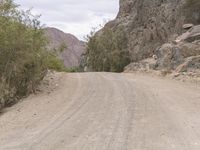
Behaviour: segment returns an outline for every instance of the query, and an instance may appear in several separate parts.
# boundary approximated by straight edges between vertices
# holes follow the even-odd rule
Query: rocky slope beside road
[[[104,28],[100,32],[105,32],[107,28],[111,29],[115,31],[121,28],[125,29],[126,34],[128,38],[128,49],[132,63],[125,68],[125,72],[143,70],[141,71],[158,70],[166,73],[174,73],[176,77],[182,74],[192,74],[192,76],[200,75],[200,48],[200,26],[197,24],[200,24],[200,13],[198,8],[200,3],[197,1],[192,2],[188,0],[150,0],[120,0],[120,9],[116,19],[106,24]]]
[[[125,68],[126,73],[127,72],[132,71],[143,71],[148,72],[157,71],[161,71],[161,75],[163,72],[163,75],[170,74],[172,75],[172,77],[183,79],[183,77],[191,78],[200,81],[200,25],[196,25],[198,26],[193,26],[184,33],[176,38],[176,40],[169,42],[164,44],[155,51],[155,55],[151,58],[147,59],[137,62],[132,63]]]
[[[186,18],[183,14],[182,11],[183,4],[185,0],[165,0],[167,1],[159,0],[150,0],[152,1],[146,0],[120,0],[120,9],[117,18],[113,21],[108,23],[106,26],[111,28],[115,30],[118,28],[122,27],[126,29],[129,41],[128,42],[128,48],[130,52],[131,56],[131,60],[135,62],[149,57],[153,55],[156,48],[167,42],[172,39],[178,34],[182,34],[182,26]]]
[[[161,46],[155,53],[158,59],[155,67],[159,69],[174,70],[178,71],[179,72],[188,71],[194,69],[200,69],[200,25],[193,27],[183,34],[176,39],[176,40],[169,43],[167,43]]]
[[[67,33],[65,33],[55,28],[46,28],[45,31],[45,33],[49,40],[49,49],[53,50],[54,49],[59,49],[63,44],[66,46],[63,51],[57,52],[57,53],[60,59],[61,58],[63,60],[66,67],[76,67],[80,65],[81,56],[85,51],[85,44],[84,42],[77,39],[74,35]]]

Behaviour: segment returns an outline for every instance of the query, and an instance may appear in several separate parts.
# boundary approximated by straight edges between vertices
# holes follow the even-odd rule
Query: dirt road
[[[80,74],[62,74],[59,85],[56,90],[49,94],[45,93],[31,96],[9,109],[4,113],[0,115],[0,150],[200,150],[200,87],[194,84],[188,84],[160,78],[129,74],[99,73],[86,73]]]

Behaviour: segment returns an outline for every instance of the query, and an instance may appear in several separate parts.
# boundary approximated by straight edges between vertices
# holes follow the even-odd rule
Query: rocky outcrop
[[[198,26],[194,26],[192,27],[186,32],[177,38],[175,41],[178,42],[184,41],[188,42],[192,42],[196,40],[200,40],[200,25],[196,25]],[[183,27],[184,29],[184,26]]]
[[[129,50],[132,63],[126,67],[125,66],[125,71],[135,71],[140,70],[144,71],[153,70],[165,70],[165,72],[174,72],[194,71],[199,70],[200,40],[200,25],[197,25],[200,19],[200,16],[199,9],[196,9],[195,4],[190,5],[190,10],[195,7],[194,11],[187,11],[187,8],[189,1],[185,0],[120,0],[120,9],[116,19],[106,24],[105,28],[111,28],[112,30],[116,30],[122,27],[124,28],[127,34],[128,40],[128,50]]]
[[[105,27],[112,28],[114,31],[122,27],[126,29],[126,31],[128,38],[128,49],[130,53],[131,61],[133,62],[137,62],[144,59],[148,58],[154,55],[156,49],[158,49],[162,44],[167,43],[175,39],[179,35],[183,33],[185,29],[189,28],[199,20],[200,16],[194,15],[196,17],[189,16],[189,13],[185,9],[185,4],[186,0],[120,0],[120,9],[116,19],[108,23]],[[186,27],[182,28],[184,23],[188,23]],[[189,19],[189,24],[188,22]]]
[[[192,72],[196,72],[194,71],[199,70],[200,72],[200,55],[196,56],[192,56],[185,59],[185,62],[176,68],[176,72],[189,72],[187,71]]]
[[[191,79],[195,82],[200,80],[200,41],[199,37],[200,31],[199,26],[194,26],[189,29],[184,33],[178,37],[173,41],[164,44],[156,50],[154,55],[153,58],[145,59],[141,61],[132,63],[126,67],[125,68],[125,72],[137,71],[150,72],[159,72],[160,75],[169,75],[172,77],[182,81],[187,80],[191,81]],[[146,61],[148,60],[155,60],[153,61]]]
[[[113,21],[108,23],[106,26],[110,27],[114,30],[122,26],[126,29],[128,37],[129,37],[128,48],[130,52],[131,56],[131,60],[134,62],[153,56],[155,50],[163,44],[172,40],[176,38],[177,34],[181,34],[183,30],[182,26],[187,18],[184,16],[182,9],[185,0],[120,0],[120,9],[117,18]]]
[[[200,2],[198,1],[192,2],[188,0],[120,0],[120,9],[118,14],[115,20],[108,22],[103,29],[99,31],[96,35],[101,37],[106,30],[111,29],[114,33],[121,29],[124,30],[128,40],[127,48],[130,55],[131,63],[125,67],[125,72],[134,71],[155,71],[167,73],[190,71],[196,72],[200,76],[199,60],[200,52],[200,25],[198,25],[200,22],[200,14],[199,10]],[[199,5],[195,5],[196,2]]]
[[[51,50],[55,49],[59,49],[60,46],[64,44],[67,46],[62,51],[58,52],[58,56],[63,60],[66,67],[76,67],[80,65],[81,57],[81,56],[85,51],[85,43],[77,39],[74,35],[65,33],[55,28],[46,28],[45,31],[45,33],[49,40],[49,44],[48,48]]]
[[[158,49],[156,53],[156,55],[158,58],[156,66],[156,68],[161,70],[163,69],[170,70],[174,69],[183,62],[184,58],[183,59],[183,54],[181,53],[181,49],[177,46],[171,43],[167,43],[163,45],[162,44],[161,48]]]
[[[200,36],[199,38],[200,32],[200,27],[199,25],[193,27],[186,32],[179,36],[175,41],[175,42],[168,43],[163,45],[156,51],[156,55],[158,59],[157,62],[156,67],[157,69],[176,70],[179,72],[182,71],[187,71],[192,65],[194,69],[200,69],[198,62],[199,64],[200,46]],[[188,68],[188,69],[186,68],[187,66]]]
[[[124,68],[124,72],[133,72],[137,71],[135,72],[139,71],[144,72],[148,72],[153,69],[155,69],[156,61],[156,59],[154,58],[147,58],[149,59],[145,59],[138,62],[133,62],[129,64],[129,65]]]

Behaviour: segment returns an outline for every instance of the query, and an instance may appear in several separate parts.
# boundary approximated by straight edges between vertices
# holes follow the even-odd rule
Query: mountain
[[[55,28],[51,28],[49,27],[45,29],[45,33],[49,40],[49,46],[48,44],[49,49],[53,50],[54,49],[59,49],[60,46],[64,44],[66,45],[66,48],[60,52],[58,52],[58,56],[63,60],[66,67],[75,67],[79,66],[81,58],[81,56],[85,51],[85,43],[82,41],[81,41],[73,35],[68,33],[64,33],[64,32],[59,30]]]
[[[183,30],[182,25],[187,22],[188,19],[192,19],[190,21],[195,23],[195,19],[190,16],[187,18],[183,11],[183,6],[186,0],[120,0],[120,9],[116,19],[113,21],[108,23],[106,26],[113,28],[115,30],[121,26],[126,29],[129,38],[128,43],[128,48],[130,52],[132,62],[133,61],[138,61],[153,55],[156,48],[169,41],[175,38],[177,34],[181,34]]]
[[[90,42],[94,48],[95,42],[98,43],[101,37],[108,37],[112,31],[112,37],[119,36],[119,31],[123,31],[123,35],[127,36],[124,38],[115,38],[107,48],[112,47],[112,43],[116,41],[119,43],[123,43],[127,44],[118,51],[121,57],[124,55],[121,53],[128,51],[128,55],[131,62],[129,66],[124,69],[129,70],[134,70],[147,68],[170,71],[179,70],[189,70],[200,69],[200,26],[198,26],[200,23],[200,0],[120,0],[120,8],[116,19],[107,23],[104,28],[97,32],[94,38]],[[104,62],[112,62],[109,60],[119,61],[118,57],[112,57],[106,60],[102,57],[96,66],[98,66]],[[86,60],[93,60],[90,55]],[[191,69],[179,69],[184,67],[185,68],[189,67]],[[120,62],[118,66],[122,65],[126,67]],[[100,53],[99,56],[106,56]],[[106,53],[108,53],[110,49],[107,49]],[[99,69],[104,68],[100,65]],[[95,52],[91,50],[90,54]],[[112,67],[111,65],[106,68]],[[116,46],[120,48],[120,45]],[[94,64],[91,68],[93,68]]]

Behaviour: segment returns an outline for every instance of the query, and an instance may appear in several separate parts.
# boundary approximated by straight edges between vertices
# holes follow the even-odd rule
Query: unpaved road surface
[[[141,75],[125,74],[103,73],[63,74],[62,73],[59,85],[51,94],[43,93],[31,96],[11,108],[7,109],[4,113],[0,115],[0,150],[200,150],[200,87],[194,84],[184,83],[156,77],[150,77]]]

